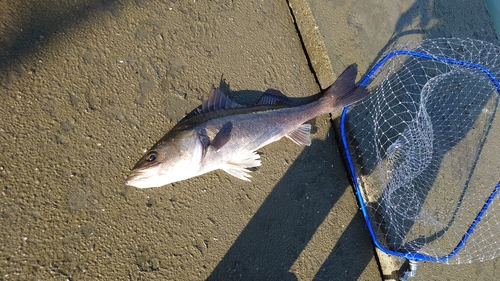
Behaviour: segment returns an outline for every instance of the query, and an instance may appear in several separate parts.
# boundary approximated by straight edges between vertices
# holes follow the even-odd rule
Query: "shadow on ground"
[[[207,280],[298,280],[290,269],[333,207],[337,203],[344,192],[352,192],[348,188],[348,181],[338,159],[338,154],[330,141],[313,141],[312,145],[306,148],[288,170],[281,180],[272,191]],[[334,279],[355,280],[359,277],[373,256],[372,246],[364,226],[361,215],[357,214],[344,231],[334,248],[317,273],[313,280],[330,280]],[[306,168],[310,171],[304,171],[305,167],[318,167],[317,162],[323,162],[322,157],[335,158],[332,162],[339,162],[330,169],[322,169],[322,173],[312,172],[313,168]]]
[[[89,1],[63,2],[48,6],[46,3],[42,4],[35,2],[30,3],[29,1],[23,5],[13,5],[14,10],[8,11],[3,11],[7,19],[6,25],[9,26],[3,31],[0,28],[0,70],[8,69],[8,66],[30,53],[35,52],[44,45],[51,41],[56,34],[68,32],[67,30],[101,12],[109,12],[114,16],[118,16],[121,8],[119,1],[111,0],[91,0]]]

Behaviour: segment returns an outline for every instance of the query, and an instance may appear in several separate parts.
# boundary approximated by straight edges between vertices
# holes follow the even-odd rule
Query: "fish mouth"
[[[147,176],[144,172],[145,171],[137,170],[132,170],[131,172],[125,181],[125,184],[128,186],[135,186],[136,183],[139,182],[144,179],[148,177]]]
[[[142,169],[133,169],[125,181],[126,186],[132,186],[138,188],[145,188],[158,187],[166,184],[169,182],[165,182],[164,175],[156,169],[152,169],[150,167]]]

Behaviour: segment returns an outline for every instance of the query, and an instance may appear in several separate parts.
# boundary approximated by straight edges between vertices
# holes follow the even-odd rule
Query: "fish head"
[[[197,176],[200,165],[203,155],[204,146],[197,133],[191,130],[169,133],[166,135],[148,151],[144,155],[133,168],[129,176],[126,181],[126,185],[142,188],[159,187],[171,183]]]

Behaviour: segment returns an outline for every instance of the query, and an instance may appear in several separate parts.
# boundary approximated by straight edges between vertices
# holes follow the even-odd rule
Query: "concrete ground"
[[[474,1],[373,1],[348,0],[346,1],[307,1],[307,5],[303,5],[302,1],[289,1],[299,7],[305,7],[300,11],[304,15],[309,14],[317,28],[310,28],[306,23],[304,30],[316,29],[316,33],[308,32],[301,32],[307,49],[308,42],[313,42],[318,35],[322,40],[322,48],[315,47],[307,53],[323,58],[329,58],[330,62],[323,62],[313,67],[320,81],[324,80],[326,86],[331,80],[331,73],[338,74],[343,70],[343,65],[351,61],[357,61],[360,73],[365,73],[373,63],[377,61],[383,53],[399,44],[404,44],[410,41],[418,42],[426,38],[452,37],[477,39],[498,44],[498,39],[492,21],[482,0]],[[500,272],[497,268],[498,259],[478,263],[455,265],[447,265],[428,262],[418,264],[416,277],[409,280],[498,280]],[[402,260],[388,256],[378,250],[377,254],[382,274],[382,278],[386,280],[398,280],[400,268],[407,269],[408,265]],[[314,38],[306,38],[311,34],[315,34]]]
[[[211,86],[224,80],[229,86],[230,96],[243,103],[255,101],[266,88],[275,88],[292,97],[303,97],[317,93],[331,83],[348,64],[358,63],[360,75],[394,40],[408,34],[418,38],[442,36],[472,37],[492,42],[496,39],[482,1],[400,1],[396,4],[386,1],[212,1],[81,0],[69,1],[0,1],[0,94],[2,98],[0,125],[0,184],[2,188],[0,226],[0,280],[353,280],[379,280],[392,278],[378,261],[341,161],[329,116],[322,116],[313,121],[312,146],[303,148],[285,139],[261,149],[262,165],[252,173],[252,182],[243,182],[220,171],[162,187],[142,190],[124,186],[128,171],[147,149],[206,97]],[[494,260],[477,264],[450,266],[427,263],[420,265],[416,280],[495,280],[500,274]]]

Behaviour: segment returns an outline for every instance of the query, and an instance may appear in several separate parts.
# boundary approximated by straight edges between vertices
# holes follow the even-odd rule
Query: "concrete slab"
[[[252,182],[243,182],[221,171],[159,188],[142,190],[125,187],[124,181],[129,170],[143,153],[188,112],[199,105],[213,84],[218,85],[222,76],[230,86],[231,96],[241,102],[253,102],[268,88],[276,88],[293,97],[302,97],[317,93],[320,89],[310,69],[286,1],[154,1],[136,0],[110,1],[13,1],[0,3],[0,95],[2,99],[0,126],[0,183],[2,187],[0,226],[0,280],[311,280],[380,280],[380,275],[370,242],[340,159],[329,117],[323,116],[314,120],[313,145],[304,149],[285,139],[261,150],[263,165],[253,172]]]
[[[365,73],[381,56],[385,52],[398,44],[403,44],[412,40],[419,42],[424,38],[448,37],[471,38],[498,43],[491,19],[482,1],[427,1],[423,0],[411,1],[366,1],[356,0],[334,1],[307,1],[295,0],[290,2],[292,8],[298,7],[296,15],[308,14],[311,18],[307,20],[297,21],[301,35],[305,43],[306,49],[312,48],[309,53],[314,70],[317,77],[329,76],[332,68],[334,76],[342,71],[344,67],[352,63],[357,63],[361,73]],[[496,266],[497,260],[480,263],[451,266],[433,263],[423,263],[418,266],[418,275],[411,280],[497,280],[500,273]],[[378,253],[384,280],[397,280],[399,276],[398,271],[403,265],[403,261]],[[326,56],[330,59],[326,62],[321,61]],[[317,50],[327,50],[325,54]],[[332,81],[333,77],[324,80]],[[323,67],[325,64],[332,67]]]

